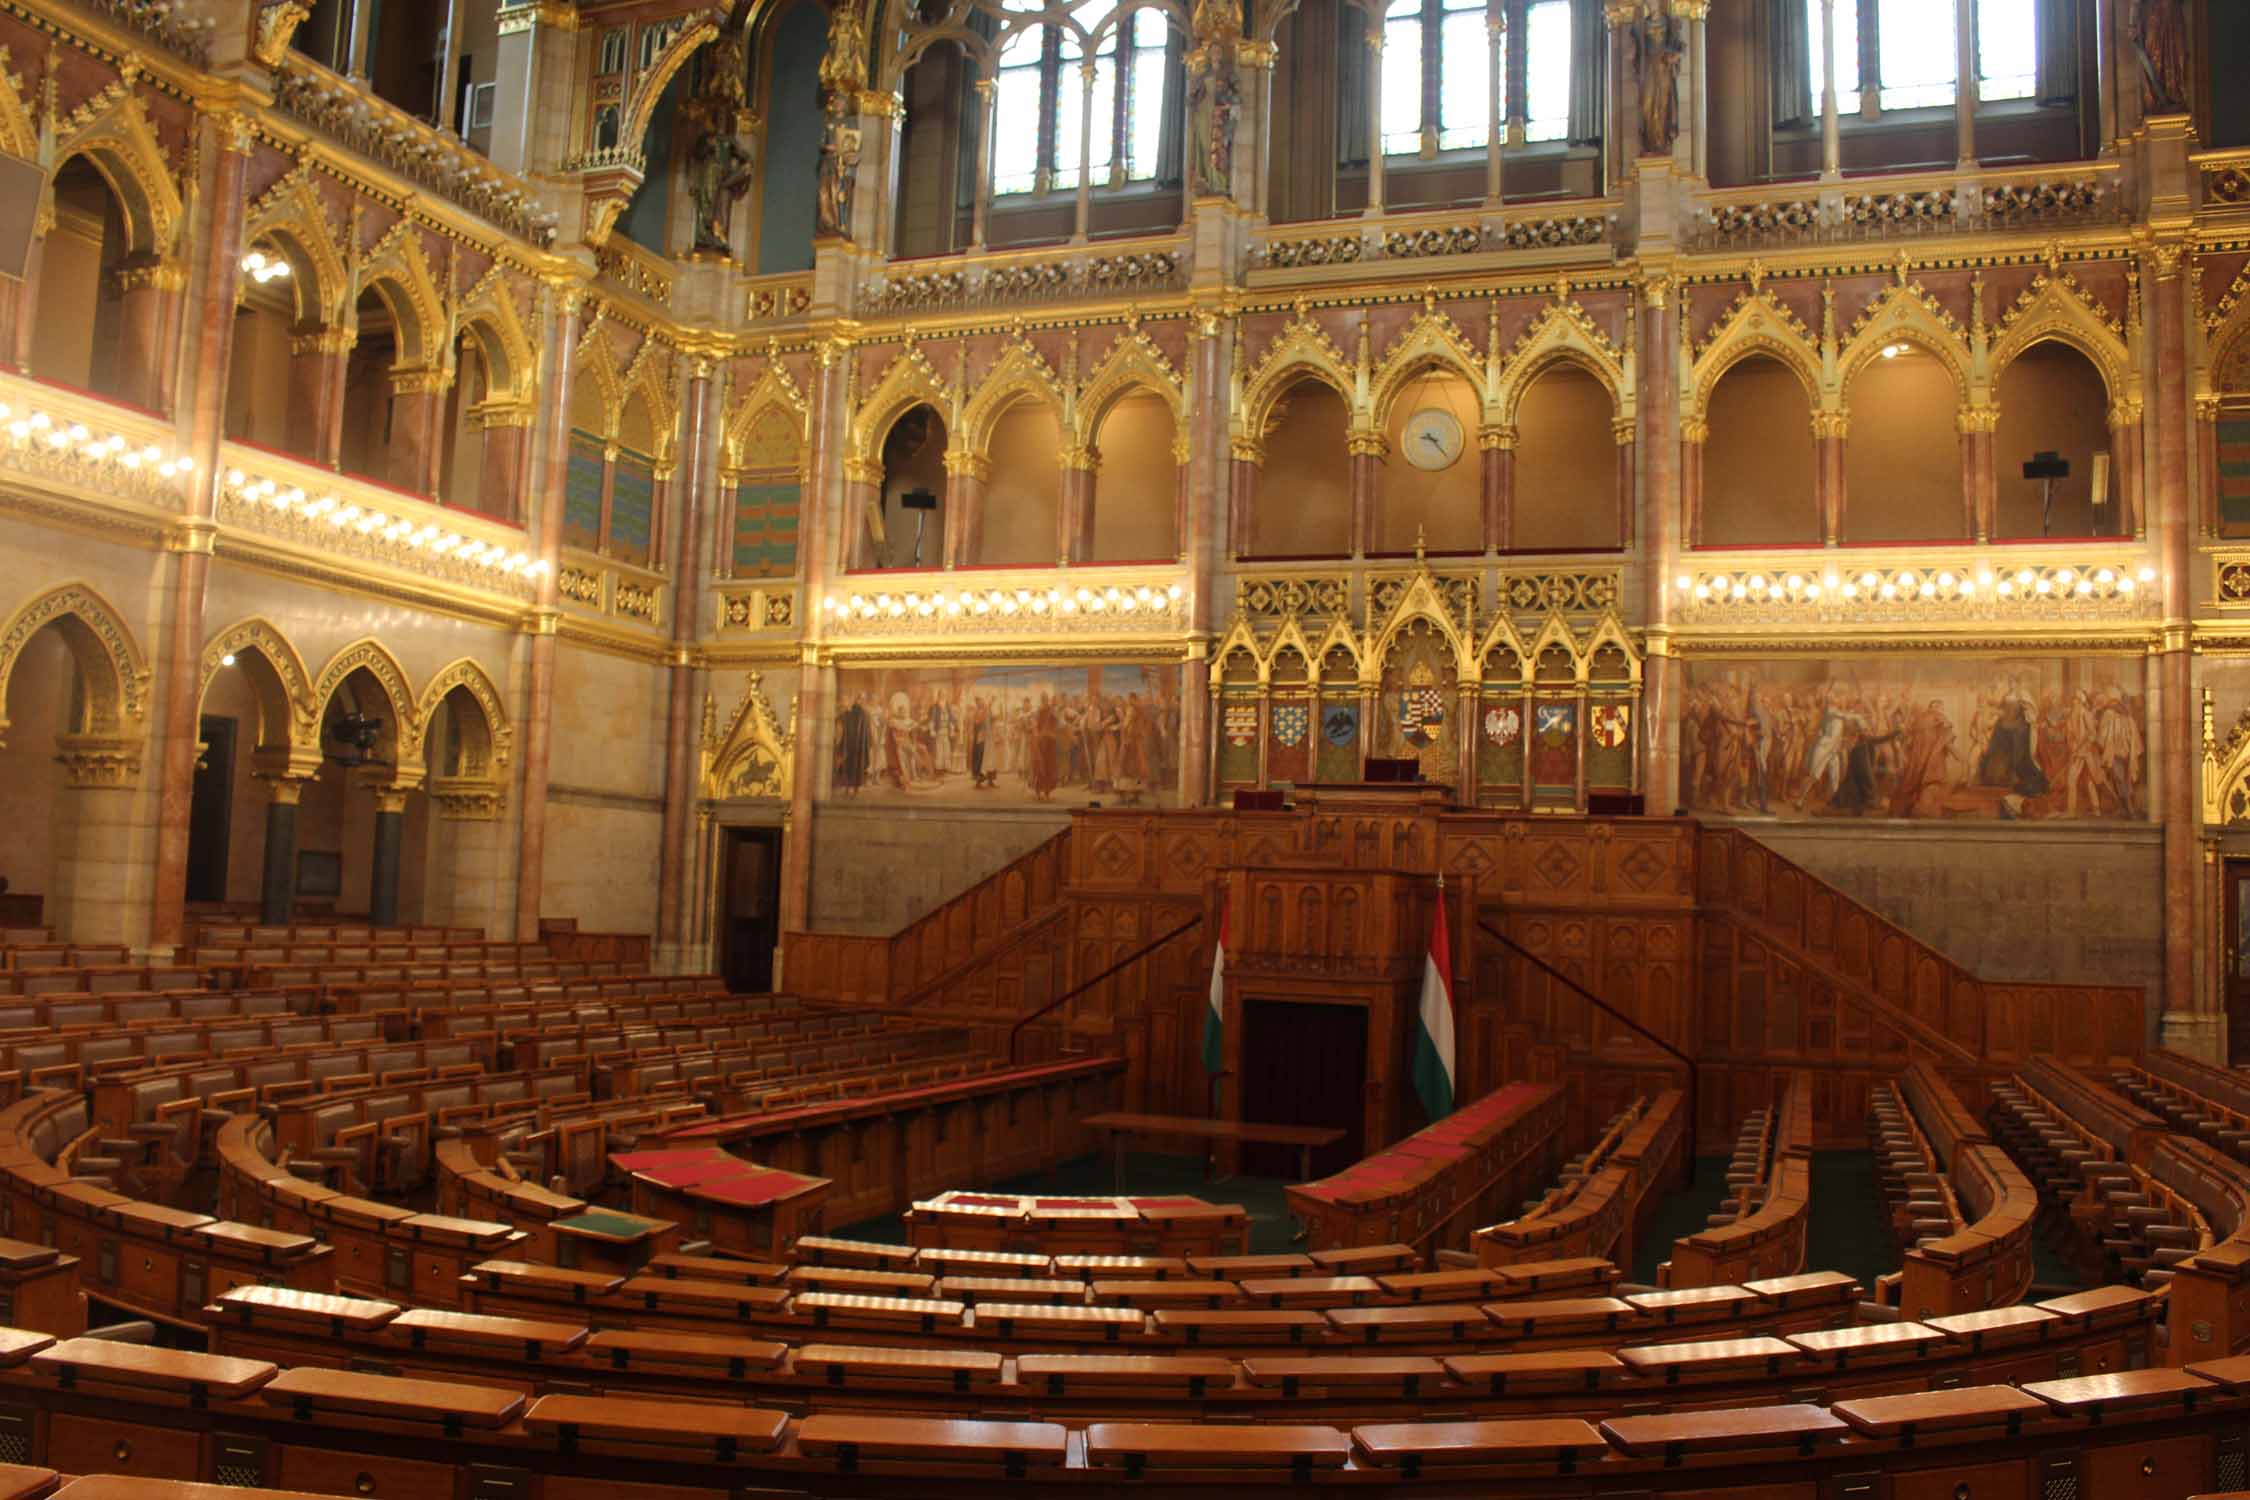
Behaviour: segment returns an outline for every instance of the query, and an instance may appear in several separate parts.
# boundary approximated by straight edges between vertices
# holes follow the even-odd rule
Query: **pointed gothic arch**
[[[79,731],[87,735],[138,741],[146,731],[150,674],[144,656],[117,608],[87,583],[71,582],[45,589],[17,609],[0,628],[0,742],[7,732],[6,702],[10,681],[27,642],[48,625],[58,626],[80,674],[85,699]]]

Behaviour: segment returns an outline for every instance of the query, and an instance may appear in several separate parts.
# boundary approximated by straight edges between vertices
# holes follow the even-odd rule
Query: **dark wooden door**
[[[1242,1120],[1257,1123],[1335,1127],[1345,1130],[1343,1139],[1312,1154],[1313,1177],[1325,1176],[1358,1159],[1363,1153],[1368,1010],[1362,1005],[1251,1000],[1243,1004],[1244,1030],[1240,1052]],[[1298,1174],[1298,1151],[1289,1147],[1249,1145],[1241,1150],[1243,1172],[1295,1180]]]
[[[186,899],[193,902],[221,902],[226,900],[237,728],[234,718],[204,716],[199,727],[203,750],[193,778],[189,826]]]
[[[773,957],[778,938],[777,882],[781,831],[769,828],[727,828],[718,925],[721,971],[734,993],[764,993],[772,989]]]
[[[2228,1031],[2229,1063],[2238,1066],[2250,1062],[2250,858],[2228,858],[2222,864],[2225,898],[2225,926],[2222,938],[2224,958],[2224,990]]]

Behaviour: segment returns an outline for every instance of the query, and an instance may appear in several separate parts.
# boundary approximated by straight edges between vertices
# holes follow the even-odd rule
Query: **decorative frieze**
[[[178,504],[180,480],[193,471],[192,459],[171,453],[167,445],[148,440],[160,427],[153,423],[149,432],[129,433],[76,419],[67,406],[30,408],[0,399],[0,467],[96,493],[170,506]]]
[[[753,285],[747,292],[744,317],[750,321],[767,321],[799,316],[809,310],[811,295],[810,283],[784,283],[776,285]]]
[[[1616,223],[1614,214],[1522,218],[1493,223],[1455,223],[1391,229],[1304,234],[1273,234],[1251,252],[1253,267],[1279,269],[1432,258],[1495,251],[1553,250],[1605,244],[1611,237]]]
[[[1351,575],[1344,573],[1319,574],[1243,575],[1236,577],[1236,612],[1257,618],[1302,617],[1349,617],[1353,592]]]
[[[1684,570],[1673,580],[1680,620],[1688,624],[1811,623],[1864,624],[2040,618],[2131,618],[2153,615],[2160,606],[2154,569],[2130,553],[2111,556],[2035,561],[1966,555],[1848,560],[1817,555],[1731,561],[1725,568]]]
[[[832,639],[883,637],[950,637],[1147,635],[1178,632],[1190,621],[1189,599],[1182,585],[1168,580],[1107,580],[1084,583],[1065,579],[1002,586],[881,589],[829,595],[822,603],[825,634]]]
[[[718,628],[722,631],[760,631],[793,629],[796,623],[795,592],[789,586],[722,587],[715,593]]]
[[[1184,285],[1183,257],[1171,248],[1132,251],[1084,252],[1049,259],[966,266],[902,276],[877,276],[864,285],[861,296],[862,310],[871,313],[951,309],[1173,290]]]
[[[602,575],[598,570],[566,565],[557,572],[557,593],[565,600],[597,609],[601,608],[602,594]]]
[[[615,614],[653,624],[657,616],[658,589],[621,577],[617,581],[612,593],[612,607]]]
[[[597,268],[601,279],[660,306],[670,306],[674,282],[673,274],[668,266],[641,252],[620,237],[612,236],[595,249]]]
[[[1697,210],[1691,241],[1698,249],[1746,248],[1857,241],[1981,229],[2014,229],[2084,225],[2115,219],[2119,207],[2111,176],[2098,174],[2078,177],[1936,184],[1873,192],[1753,199],[1714,197]]]
[[[1525,616],[1558,613],[1566,615],[1597,615],[1618,607],[1622,590],[1622,570],[1615,568],[1579,569],[1542,568],[1522,571],[1503,569],[1499,576],[1496,598],[1501,609],[1511,615]]]

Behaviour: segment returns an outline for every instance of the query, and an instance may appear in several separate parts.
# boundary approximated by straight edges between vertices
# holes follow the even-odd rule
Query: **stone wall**
[[[1982,979],[2144,985],[2155,995],[2163,968],[2161,838],[2153,828],[1921,827],[1860,824],[1751,824],[1745,831],[1949,956]]]
[[[891,934],[1068,826],[1065,810],[1034,809],[978,811],[825,803],[815,809],[810,929],[819,932]]]
[[[584,930],[655,933],[662,821],[662,784],[667,697],[667,675],[643,663],[566,644],[558,649],[541,915],[576,918]]]

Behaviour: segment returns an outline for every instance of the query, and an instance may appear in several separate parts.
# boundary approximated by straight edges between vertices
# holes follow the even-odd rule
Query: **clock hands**
[[[1445,451],[1445,445],[1434,431],[1425,430],[1421,434],[1423,441],[1438,449],[1441,454]]]

